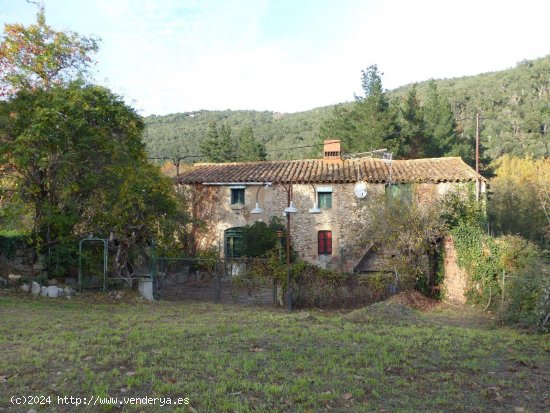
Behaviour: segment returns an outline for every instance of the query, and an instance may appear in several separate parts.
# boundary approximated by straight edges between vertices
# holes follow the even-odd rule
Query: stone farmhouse
[[[367,205],[380,195],[406,197],[412,202],[432,202],[454,188],[475,187],[478,194],[485,192],[485,180],[458,157],[405,160],[388,160],[366,157],[344,159],[338,140],[325,141],[323,159],[263,161],[236,163],[199,163],[180,175],[178,184],[185,187],[190,197],[191,213],[194,218],[206,222],[205,226],[195,228],[192,234],[200,248],[216,246],[225,257],[238,257],[241,228],[260,220],[267,223],[271,217],[281,217],[285,223],[285,208],[292,207],[298,211],[291,213],[291,243],[301,259],[323,267],[350,272],[365,272],[383,270],[383,259],[374,252],[371,245],[357,246],[355,235],[366,215]]]

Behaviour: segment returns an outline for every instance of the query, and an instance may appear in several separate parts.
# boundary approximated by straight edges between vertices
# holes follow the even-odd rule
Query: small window
[[[319,231],[318,234],[318,254],[321,255],[331,255],[332,253],[332,231]]]
[[[239,204],[244,206],[245,202],[245,189],[243,188],[231,188],[231,205]]]
[[[330,192],[319,192],[317,193],[318,197],[318,207],[321,209],[331,209],[332,207],[332,193]]]

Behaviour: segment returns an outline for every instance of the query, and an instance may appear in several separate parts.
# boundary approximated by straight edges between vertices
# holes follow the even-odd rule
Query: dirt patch
[[[364,308],[353,311],[343,317],[344,320],[358,324],[363,324],[380,323],[392,325],[406,325],[419,323],[421,321],[416,310],[404,305],[396,303],[390,303],[386,301],[373,304]]]
[[[386,302],[395,304],[399,304],[408,307],[423,311],[431,310],[440,305],[440,301],[427,297],[417,291],[405,291],[392,296],[386,300]]]

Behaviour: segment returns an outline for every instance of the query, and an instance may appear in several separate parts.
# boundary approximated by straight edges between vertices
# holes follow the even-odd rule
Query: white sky
[[[199,110],[248,109],[293,112],[352,100],[354,93],[361,93],[360,80],[361,70],[375,63],[383,73],[384,87],[391,89],[411,82],[468,75],[512,67],[521,60],[542,57],[550,53],[550,0],[493,1],[397,0],[46,0],[46,16],[48,23],[58,30],[69,30],[101,38],[94,79],[120,94],[144,115],[172,113]],[[23,0],[0,0],[0,24],[19,22],[28,24],[34,21],[36,8]]]

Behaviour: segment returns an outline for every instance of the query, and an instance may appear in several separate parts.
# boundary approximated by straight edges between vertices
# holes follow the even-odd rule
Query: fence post
[[[216,273],[214,287],[215,285],[215,301],[218,302],[221,300],[221,273],[223,265],[222,264],[221,260],[217,260],[216,263]]]
[[[276,306],[278,305],[277,298],[277,281],[276,277],[273,277],[273,286],[272,297],[273,305]]]
[[[505,271],[503,268],[502,275],[502,285],[501,304],[501,315],[503,314],[504,310],[505,292]]]
[[[150,276],[152,277],[153,285],[153,296],[155,300],[159,298],[159,288],[160,290],[159,282],[157,274],[158,274],[156,248],[156,244],[154,239],[151,240],[150,255]]]

